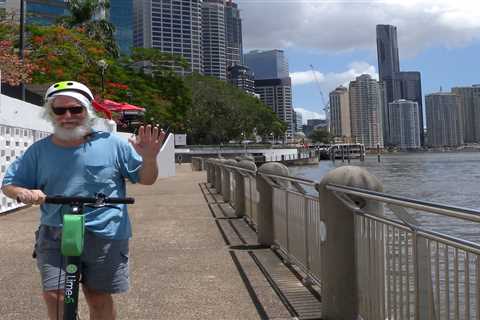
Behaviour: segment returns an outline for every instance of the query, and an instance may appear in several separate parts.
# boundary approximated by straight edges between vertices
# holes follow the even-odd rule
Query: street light
[[[108,63],[103,59],[102,59],[98,61],[97,64],[99,67],[101,71],[101,96],[103,100],[104,92],[104,76],[105,72],[108,67]]]

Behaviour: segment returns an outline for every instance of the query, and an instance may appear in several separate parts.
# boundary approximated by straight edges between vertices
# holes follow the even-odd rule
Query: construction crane
[[[327,102],[326,100],[321,87],[320,82],[318,79],[315,68],[314,67],[311,63],[310,66],[312,72],[321,97],[323,110],[324,111],[327,123],[327,127],[328,131],[330,131],[330,127],[329,110],[330,109],[329,100]]]

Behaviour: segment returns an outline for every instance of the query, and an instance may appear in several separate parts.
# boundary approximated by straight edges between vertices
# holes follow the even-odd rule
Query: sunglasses
[[[70,113],[71,114],[79,114],[83,112],[84,111],[84,107],[82,106],[73,106],[71,107],[53,107],[51,108],[54,114],[57,115],[64,115],[67,111],[67,109]]]

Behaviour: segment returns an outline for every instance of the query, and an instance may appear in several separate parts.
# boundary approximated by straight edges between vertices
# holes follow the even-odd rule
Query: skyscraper
[[[278,118],[287,124],[287,130],[285,134],[285,138],[288,139],[293,137],[293,132],[294,128],[293,119],[292,96],[291,87],[291,79],[288,77],[281,79],[269,79],[255,80],[255,90],[260,96],[261,101],[267,105],[277,114]]]
[[[351,138],[351,132],[350,105],[348,89],[342,86],[338,86],[334,91],[330,92],[329,96],[330,106],[330,132],[336,137],[342,137]]]
[[[419,109],[419,114],[420,118],[419,127],[421,144],[423,145],[424,141],[423,125],[423,108],[421,86],[421,79],[420,72],[412,71],[400,71],[399,52],[397,37],[397,27],[390,25],[376,25],[377,45],[377,52],[379,76],[379,80],[384,82],[385,89],[386,103],[384,107],[383,114],[384,140],[386,145],[390,144],[389,121],[389,113],[388,103],[392,102],[399,99],[403,99],[417,102]]]
[[[426,108],[427,131],[428,137],[428,144],[432,147],[457,146],[463,144],[463,125],[461,113],[460,98],[458,95],[452,93],[440,92],[438,93],[433,93],[425,96]]]
[[[303,117],[301,112],[294,111],[293,113],[294,119],[294,132],[303,132]]]
[[[376,148],[378,146],[383,148],[383,127],[382,112],[384,108],[384,95],[382,83],[377,81],[367,74],[363,74],[350,82],[349,89],[350,105],[351,127],[352,138],[358,143],[363,143],[366,148]]]
[[[421,80],[421,76],[420,72],[414,71],[401,71],[396,74],[394,79],[395,95],[395,99],[402,99],[416,102],[418,106],[419,122],[420,141],[421,145],[424,145],[424,123],[422,95]]]
[[[211,76],[221,80],[226,80],[227,67],[226,58],[226,45],[225,38],[226,34],[225,19],[225,11],[224,0],[204,0],[202,7],[202,39],[203,59],[204,75]]]
[[[480,142],[480,85],[475,85],[470,87],[455,87],[451,89],[452,93],[457,95],[460,99],[460,108],[464,131],[464,142],[467,143],[476,142]]]
[[[387,102],[391,102],[395,100],[394,93],[394,78],[396,73],[400,71],[397,35],[397,30],[395,26],[389,25],[376,25],[377,48],[377,52],[379,76],[380,81],[384,82],[386,94]]]
[[[120,52],[127,54],[130,53],[133,46],[133,32],[134,26],[133,3],[134,0],[115,0],[110,2],[110,6],[108,16],[110,21],[115,27],[115,31],[114,36],[118,45]]]
[[[135,1],[134,6],[135,26],[134,43],[135,47],[156,48],[163,52],[181,55],[188,61],[190,65],[189,69],[184,71],[179,70],[180,73],[185,73],[198,72],[203,74],[202,48],[202,0],[147,0],[143,1]]]
[[[243,65],[243,51],[242,28],[242,23],[240,15],[240,11],[237,4],[236,4],[231,0],[227,0],[225,4],[225,30],[226,52],[226,61],[227,67],[235,65]]]
[[[389,113],[390,137],[391,144],[402,149],[413,149],[421,147],[420,141],[419,110],[417,102],[400,99],[388,104]]]
[[[291,84],[291,80],[289,76],[288,62],[282,50],[277,50],[261,51],[255,50],[245,54],[244,59],[245,63],[253,72],[255,80],[255,90],[265,104],[271,107],[278,117],[286,123],[288,128],[286,134],[287,139],[293,137],[294,126],[293,121],[292,95]]]
[[[248,52],[244,56],[244,61],[247,66],[254,72],[255,80],[272,79],[281,79],[289,77],[289,73],[288,62],[284,54],[283,50],[276,50],[262,51],[256,50]]]
[[[235,86],[241,89],[247,93],[252,95],[255,94],[255,83],[254,76],[252,72],[248,67],[240,65],[234,65],[227,68],[227,77],[230,83]]]

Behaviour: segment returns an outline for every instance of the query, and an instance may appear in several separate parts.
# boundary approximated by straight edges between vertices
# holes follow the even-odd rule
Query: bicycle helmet
[[[94,100],[94,96],[88,87],[81,83],[74,81],[64,81],[55,83],[48,88],[45,94],[45,105],[50,108],[55,97],[58,96],[68,96],[73,98],[80,102],[87,110],[88,114],[92,117],[94,117],[95,113],[92,106],[92,101]]]
[[[47,89],[45,96],[46,101],[57,94],[68,91],[71,92],[75,92],[79,93],[89,100],[91,103],[94,99],[93,95],[89,88],[81,83],[74,81],[63,81],[54,84]]]

